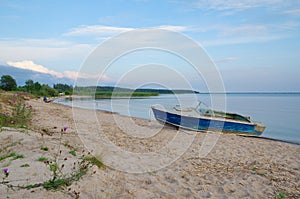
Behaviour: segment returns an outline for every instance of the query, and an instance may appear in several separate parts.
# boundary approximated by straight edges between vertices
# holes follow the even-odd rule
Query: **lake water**
[[[252,120],[262,122],[267,127],[263,134],[263,137],[278,139],[288,141],[300,143],[300,94],[226,94],[226,110],[229,112],[235,112],[244,115],[251,116]],[[151,111],[150,107],[155,104],[160,104],[166,107],[171,107],[177,104],[196,105],[194,100],[190,100],[195,96],[199,100],[204,102],[209,105],[211,104],[211,95],[207,94],[199,94],[195,95],[187,94],[181,94],[179,102],[175,95],[161,95],[152,97],[144,98],[118,99],[102,99],[98,100],[90,99],[77,99],[72,101],[62,98],[57,99],[56,102],[69,106],[80,107],[80,108],[93,109],[115,112],[124,115],[147,119],[154,119],[153,114]]]

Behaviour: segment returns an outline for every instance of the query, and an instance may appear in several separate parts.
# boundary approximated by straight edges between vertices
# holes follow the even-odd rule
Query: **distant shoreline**
[[[283,94],[281,95],[290,94],[294,94],[299,95],[300,93],[300,92],[296,91],[298,92],[223,92],[225,93],[221,92],[200,92],[197,94],[254,94],[252,95],[259,94],[263,95],[274,94]]]

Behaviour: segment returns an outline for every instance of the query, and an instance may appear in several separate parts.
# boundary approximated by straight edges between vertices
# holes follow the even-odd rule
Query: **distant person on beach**
[[[47,103],[51,102],[53,100],[48,100],[46,96],[44,96],[43,99],[44,102]]]

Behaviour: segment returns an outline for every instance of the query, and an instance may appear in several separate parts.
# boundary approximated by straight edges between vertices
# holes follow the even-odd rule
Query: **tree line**
[[[26,81],[24,86],[18,86],[15,79],[9,75],[3,75],[0,80],[0,89],[7,91],[21,91],[30,93],[35,95],[42,96],[50,96],[52,97],[57,96],[60,94],[71,95],[73,92],[73,87],[70,85],[64,84],[58,83],[60,84],[54,84],[53,87],[48,86],[50,85],[45,84],[41,84],[30,79]]]

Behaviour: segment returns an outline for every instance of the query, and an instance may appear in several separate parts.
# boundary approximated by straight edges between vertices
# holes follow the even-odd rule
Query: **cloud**
[[[63,74],[52,70],[50,70],[45,67],[41,65],[35,64],[34,62],[25,60],[26,61],[16,62],[8,61],[7,64],[14,67],[22,69],[31,70],[37,72],[49,74],[55,76],[59,78],[62,78],[63,76]]]
[[[280,35],[268,35],[264,36],[248,37],[240,37],[222,38],[210,40],[205,40],[201,42],[203,45],[204,46],[215,46],[230,45],[237,44],[256,43],[260,43],[267,42],[284,38],[284,36]]]
[[[300,9],[299,8],[297,9],[292,9],[281,12],[284,14],[295,16],[300,16]]]
[[[197,8],[206,9],[217,10],[221,11],[228,10],[243,10],[261,7],[265,7],[276,6],[280,5],[282,2],[284,5],[284,0],[245,0],[241,1],[233,0],[209,0],[211,1],[203,0],[192,1],[193,6]]]
[[[213,61],[216,63],[220,63],[229,62],[235,61],[239,59],[238,57],[227,57]]]
[[[88,26],[82,26],[75,28],[72,29],[68,32],[63,35],[66,36],[75,36],[94,35],[101,35],[106,36],[110,35],[113,36],[113,35],[128,31],[136,29],[137,28],[119,27],[112,26],[96,25],[92,25]],[[174,31],[179,31],[179,32],[188,30],[188,28],[184,26],[166,25],[160,25],[162,26],[150,27],[148,28],[156,28],[169,30]]]
[[[179,32],[182,32],[190,30],[188,27],[184,26],[180,26],[166,25],[161,25],[163,26],[152,27],[155,28],[163,29],[167,30]]]
[[[202,40],[201,43],[205,46],[214,46],[223,45],[236,44],[255,43],[259,43],[272,41],[281,39],[289,36],[281,31],[284,29],[291,28],[297,25],[293,23],[283,24],[279,26],[269,24],[259,25],[253,25],[251,24],[235,26],[229,26],[217,24],[216,25],[200,29],[197,31],[204,33],[211,33],[211,35],[215,35],[215,39],[210,39]]]
[[[223,27],[219,30],[222,30],[220,31],[223,36],[239,36],[244,35],[242,36],[255,35],[260,35],[266,33],[268,30],[267,26],[263,25],[241,25],[243,26],[227,27]]]
[[[116,27],[112,26],[95,25],[91,25],[89,26],[82,26],[75,28],[72,29],[68,32],[63,35],[66,36],[71,36],[90,35],[99,35],[97,34],[106,35],[112,35],[127,31],[133,30],[133,28]]]
[[[68,62],[75,66],[79,66],[88,54],[95,48],[96,44],[86,44],[74,43],[69,41],[54,39],[35,39],[31,38],[23,39],[9,38],[0,39],[0,62],[6,63],[9,60],[36,60],[40,62],[48,61],[53,63],[54,62],[59,61],[57,67],[63,67],[64,65],[59,63],[64,63]]]
[[[75,80],[79,78],[84,79],[98,79],[99,77],[99,75],[95,74],[91,75],[89,74],[81,73],[73,71],[69,71],[59,72],[53,70],[49,70],[49,69],[41,65],[34,63],[33,61],[25,60],[26,61],[15,62],[9,61],[6,63],[10,66],[15,67],[21,69],[29,70],[42,73],[49,74],[54,76],[58,78],[67,78]],[[108,76],[102,75],[101,78],[102,80],[107,81],[111,81],[111,80]]]

